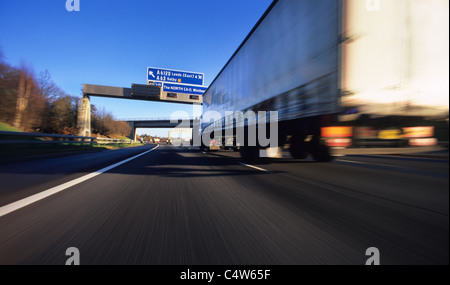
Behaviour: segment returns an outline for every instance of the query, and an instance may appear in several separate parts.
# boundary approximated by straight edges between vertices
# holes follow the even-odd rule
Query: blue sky
[[[201,72],[205,74],[205,85],[209,85],[273,0],[132,0],[122,1],[100,0],[80,0],[80,11],[68,12],[65,7],[66,0],[0,0],[0,46],[6,61],[10,64],[17,66],[23,63],[30,67],[37,73],[47,69],[56,83],[67,93],[80,96],[83,83],[125,87],[130,87],[131,83],[146,84],[146,66]],[[101,98],[92,97],[90,102],[97,107],[113,113],[116,118],[133,118],[168,117],[174,111],[181,110],[192,114],[192,106],[177,104]],[[137,132],[167,135],[167,130],[142,130]]]

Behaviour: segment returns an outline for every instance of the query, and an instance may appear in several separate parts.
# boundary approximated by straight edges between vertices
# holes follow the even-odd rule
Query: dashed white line
[[[248,164],[244,164],[246,163],[239,162],[239,164],[252,168],[256,169],[260,171],[266,172],[267,173],[271,173],[271,171],[255,166]]]
[[[394,165],[390,165],[377,163],[372,163],[356,161],[340,159],[339,159],[336,161],[351,163],[360,164],[373,165],[386,167],[401,168],[406,168],[404,167]]]
[[[78,184],[94,177],[112,169],[123,164],[132,160],[148,153],[154,150],[160,146],[158,144],[157,146],[149,150],[114,164],[91,173],[59,185],[22,199],[4,206],[0,207],[0,217],[8,214],[50,196]]]

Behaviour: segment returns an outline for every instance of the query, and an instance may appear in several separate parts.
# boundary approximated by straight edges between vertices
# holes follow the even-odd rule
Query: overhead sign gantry
[[[147,82],[160,82],[177,83],[193,85],[198,85],[202,86],[204,83],[204,74],[196,72],[175,70],[171,69],[167,69],[154,67],[147,67]]]
[[[143,84],[132,84],[130,88],[87,84],[83,84],[83,100],[78,115],[78,120],[79,134],[85,136],[90,136],[91,132],[90,121],[90,96],[115,98],[120,99],[128,99],[174,103],[195,104],[203,104],[203,94],[207,88],[204,84],[204,74],[196,72],[184,71],[151,67],[147,67],[147,85]]]
[[[157,86],[162,88],[159,99],[164,101],[181,102],[189,102],[202,104],[203,100],[202,97],[207,88],[204,84],[204,74],[202,73],[161,68],[155,67],[147,67],[147,85],[152,86]]]

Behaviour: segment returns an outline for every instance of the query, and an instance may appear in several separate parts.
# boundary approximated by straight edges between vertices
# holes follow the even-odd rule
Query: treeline
[[[151,142],[153,141],[153,137],[151,135],[143,134],[144,135],[140,135],[139,138],[139,139],[143,138],[141,139],[146,142]]]
[[[47,70],[35,75],[31,69],[24,66],[18,68],[10,65],[4,61],[0,51],[0,121],[8,124],[18,129],[29,132],[36,132],[78,135],[77,118],[79,109],[82,98],[68,94],[55,84]],[[116,121],[112,115],[104,110],[100,111],[93,106],[91,108],[91,116],[92,134],[107,136],[126,136],[130,134],[130,127],[126,122]]]
[[[123,121],[119,121],[115,120],[112,114],[103,110],[100,111],[95,108],[95,106],[91,106],[91,129],[93,134],[98,134],[110,137],[124,136],[128,136],[131,131],[131,127],[127,123]]]

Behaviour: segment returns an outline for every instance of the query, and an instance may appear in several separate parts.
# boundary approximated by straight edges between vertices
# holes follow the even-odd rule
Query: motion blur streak
[[[70,247],[78,247],[84,264],[365,264],[367,247],[377,247],[380,251],[382,264],[449,264],[449,217],[448,164],[440,161],[370,156],[345,158],[367,164],[376,164],[376,167],[363,167],[359,164],[335,163],[317,163],[307,160],[278,159],[269,164],[254,165],[272,172],[267,173],[240,165],[237,152],[214,152],[207,154],[184,147],[164,146],[78,185],[0,218],[0,264],[65,264],[65,250]],[[49,168],[31,166],[33,162],[18,163],[0,168],[0,178],[3,182],[0,202],[15,194],[3,191],[25,177],[39,176],[22,185],[19,192],[37,191],[46,184],[38,181],[65,171],[64,167],[52,168],[58,160],[64,160],[68,166],[77,156],[39,161],[40,166],[48,164]],[[102,154],[91,154],[93,164],[96,158]],[[400,167],[383,167],[395,164]]]
[[[31,196],[12,203],[4,206],[0,207],[0,217],[10,213],[24,207],[55,194],[66,189],[83,182],[94,177],[110,170],[116,167],[132,160],[140,156],[152,151],[160,145],[157,146],[149,150],[137,155],[127,159],[104,168],[70,181],[39,193]]]
[[[344,44],[343,57],[344,64],[343,75],[343,88],[350,96],[343,98],[345,104],[362,104],[365,112],[369,113],[406,115],[405,111],[413,115],[432,115],[436,113],[436,109],[448,112],[449,94],[449,2],[445,0],[417,1],[405,0],[394,1],[386,0],[365,1],[348,0],[345,2],[345,12],[344,33],[348,41]],[[368,7],[367,2],[378,2],[377,7]],[[420,107],[424,110],[418,110],[410,107]]]

